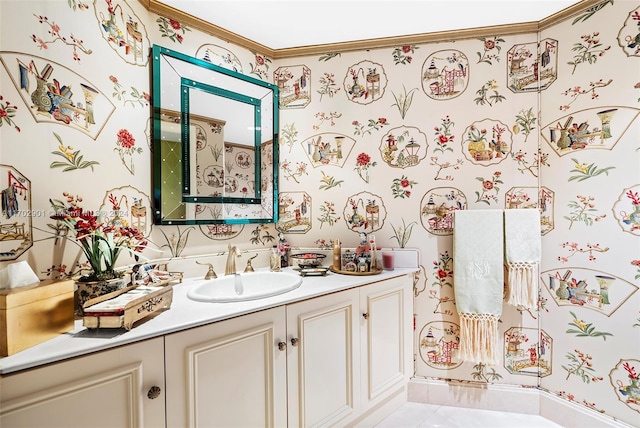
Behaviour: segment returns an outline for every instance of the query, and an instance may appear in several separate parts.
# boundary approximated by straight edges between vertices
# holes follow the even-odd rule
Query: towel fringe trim
[[[531,310],[537,307],[538,298],[537,271],[538,264],[534,262],[507,262],[508,274],[508,296],[507,303],[516,306]]]
[[[459,313],[460,321],[460,344],[457,357],[461,360],[476,363],[483,363],[489,365],[498,365],[500,362],[500,353],[501,349],[498,334],[498,328],[499,316],[492,314],[464,313]]]

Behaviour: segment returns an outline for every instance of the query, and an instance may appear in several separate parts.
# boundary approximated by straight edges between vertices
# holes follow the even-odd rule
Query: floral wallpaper
[[[116,197],[129,222],[146,230],[150,243],[144,254],[153,258],[224,251],[230,238],[244,249],[271,248],[281,232],[293,247],[323,247],[337,236],[345,246],[356,246],[360,232],[375,232],[378,246],[419,248],[422,259],[414,290],[415,336],[415,377],[475,382],[535,386],[604,415],[632,424],[640,414],[640,161],[640,74],[632,72],[640,66],[640,4],[636,1],[603,0],[537,33],[504,35],[278,59],[237,46],[186,26],[173,18],[155,15],[136,0],[46,1],[21,2],[3,0],[0,33],[0,186],[4,200],[0,222],[0,265],[26,258],[41,278],[62,277],[82,263],[75,248],[54,249],[47,203],[65,193],[80,195],[86,207],[101,206],[107,194]],[[280,222],[275,225],[152,226],[149,49],[155,43],[276,84],[280,91]],[[537,208],[540,212],[543,254],[540,270],[538,307],[534,310],[505,305],[501,319],[502,363],[497,365],[463,363],[455,359],[459,338],[452,242],[455,210]]]

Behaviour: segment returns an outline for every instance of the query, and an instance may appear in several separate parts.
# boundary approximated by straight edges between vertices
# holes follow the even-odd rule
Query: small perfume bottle
[[[273,246],[272,250],[272,254],[270,256],[270,271],[277,272],[281,271],[281,256],[277,246]]]

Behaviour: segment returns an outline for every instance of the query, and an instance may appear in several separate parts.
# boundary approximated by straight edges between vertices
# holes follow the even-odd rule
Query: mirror
[[[205,60],[192,57],[156,45],[152,47],[153,112],[152,128],[153,151],[154,224],[277,223],[278,203],[277,173],[278,145],[278,88],[274,85],[215,65]]]

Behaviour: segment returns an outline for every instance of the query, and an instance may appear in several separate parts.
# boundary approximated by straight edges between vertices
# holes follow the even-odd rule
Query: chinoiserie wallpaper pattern
[[[538,33],[430,43],[275,60],[185,26],[170,17],[156,16],[134,0],[3,1],[0,31],[0,186],[3,190],[3,215],[0,222],[0,261],[27,260],[42,278],[65,276],[82,262],[74,248],[54,252],[48,200],[69,197],[91,210],[117,204],[130,215],[128,221],[145,230],[153,244],[144,253],[150,258],[207,253],[225,249],[229,238],[245,249],[272,246],[281,231],[292,246],[325,248],[336,237],[347,246],[355,246],[360,232],[374,233],[379,246],[419,248],[422,266],[415,280],[415,375],[419,377],[536,386],[624,422],[637,421],[640,405],[640,118],[640,2],[606,0]],[[280,184],[278,225],[152,226],[149,49],[155,43],[276,84],[280,91]],[[454,356],[460,338],[453,279],[452,218],[455,210],[537,208],[540,212],[543,251],[536,311],[504,305],[500,326],[503,348],[501,365],[460,363]]]

